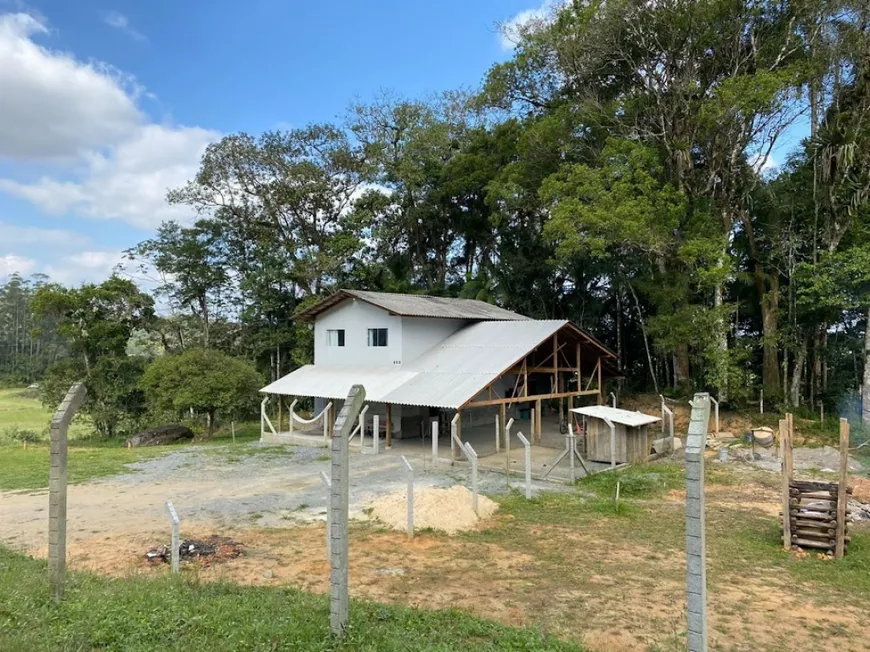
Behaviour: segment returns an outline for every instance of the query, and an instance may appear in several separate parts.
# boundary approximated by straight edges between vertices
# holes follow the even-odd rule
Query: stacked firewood
[[[836,546],[837,518],[837,505],[838,487],[837,483],[791,480],[789,484],[789,515],[792,546],[834,551]],[[844,532],[848,532],[848,517],[850,513],[848,510]],[[847,550],[850,538],[845,536],[844,543]],[[847,486],[847,494],[851,494],[852,488]]]

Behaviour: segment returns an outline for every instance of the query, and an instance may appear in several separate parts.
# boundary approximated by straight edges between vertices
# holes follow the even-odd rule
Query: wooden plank
[[[558,378],[558,353],[559,349],[558,342],[558,330],[553,336],[553,387],[555,392],[558,393],[559,391]]]
[[[602,378],[602,370],[601,359],[599,356],[597,367],[598,391],[599,389],[598,402],[599,405],[603,404],[604,400]]]
[[[582,368],[581,364],[582,360],[581,351],[581,345],[579,340],[576,345],[576,363],[577,385],[577,389],[579,390],[582,384]]]
[[[840,418],[840,448],[839,471],[839,482],[837,500],[837,516],[835,557],[839,559],[843,557],[845,550],[845,535],[848,479],[848,468],[849,424],[846,418]]]
[[[495,406],[493,405],[520,403],[561,398],[565,398],[575,396],[591,396],[599,394],[598,390],[589,390],[587,391],[579,391],[565,392],[561,394],[553,393],[549,394],[525,396],[478,401],[469,401],[461,406],[462,409],[480,407]]]
[[[786,419],[779,420],[780,448],[782,483],[782,507],[784,516],[783,519],[783,546],[786,550],[791,548],[791,531],[789,513],[790,515],[790,478],[786,462],[787,456],[786,450],[788,439],[788,424]]]
[[[523,367],[524,385],[523,396],[527,397],[529,392],[528,371],[528,357],[524,358]]]
[[[392,444],[392,408],[391,404],[386,404],[386,446],[389,448]]]

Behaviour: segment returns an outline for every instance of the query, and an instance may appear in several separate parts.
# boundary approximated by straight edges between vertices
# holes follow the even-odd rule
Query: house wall
[[[418,358],[424,353],[444,340],[465,326],[468,322],[464,320],[453,319],[410,317],[402,317],[402,362],[407,363]]]
[[[403,326],[401,317],[390,315],[387,311],[357,299],[350,299],[317,317],[314,327],[315,344],[314,349],[314,364],[326,366],[400,366],[402,359]],[[368,347],[367,340],[369,328],[388,328],[388,347]],[[327,347],[327,332],[331,329],[345,329],[345,347]]]

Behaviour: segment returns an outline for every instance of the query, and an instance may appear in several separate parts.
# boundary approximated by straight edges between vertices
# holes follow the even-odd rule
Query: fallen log
[[[791,517],[790,520],[792,527],[798,527],[827,528],[836,529],[836,520],[815,520]]]
[[[179,424],[171,424],[140,432],[125,441],[127,447],[134,447],[153,446],[170,444],[187,439],[192,440],[194,437],[194,432],[187,427]]]
[[[809,481],[793,480],[789,484],[790,488],[795,488],[800,490],[815,491],[825,491],[838,492],[838,483]],[[847,485],[847,493],[852,493],[854,488],[853,485]]]

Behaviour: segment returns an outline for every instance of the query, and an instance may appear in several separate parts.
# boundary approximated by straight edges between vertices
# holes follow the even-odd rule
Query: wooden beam
[[[523,395],[527,397],[529,392],[528,381],[528,375],[527,358],[528,357],[524,358],[523,366],[524,384],[524,388]]]
[[[469,401],[462,405],[462,409],[491,406],[496,405],[520,403],[569,397],[574,396],[592,396],[599,393],[597,389],[592,390],[574,391],[559,393],[551,393],[540,395],[536,395],[507,398],[479,401]]]
[[[599,356],[596,366],[593,370],[592,374],[590,377],[585,389],[589,390],[592,384],[592,382],[595,377],[597,372],[599,382],[600,382],[601,374],[600,375],[601,360]],[[599,389],[600,391],[600,386]]]
[[[558,341],[558,330],[553,336],[553,391],[557,393],[559,392],[558,383],[558,354],[559,350]]]
[[[598,388],[599,392],[598,405],[603,404],[604,395],[603,394],[602,371],[601,359],[599,356],[598,361],[597,368]]]
[[[582,384],[581,349],[581,345],[579,340],[576,345],[576,363],[577,385],[577,389],[579,390]]]
[[[386,404],[386,445],[389,449],[392,445],[392,408],[391,404]]]
[[[524,368],[523,366],[518,366],[507,370],[503,375],[521,374],[525,372],[530,373],[543,373],[552,374],[554,371],[554,367],[545,367],[537,366]],[[556,368],[555,371],[563,372],[569,372],[573,373],[577,370],[575,366],[565,366]]]

